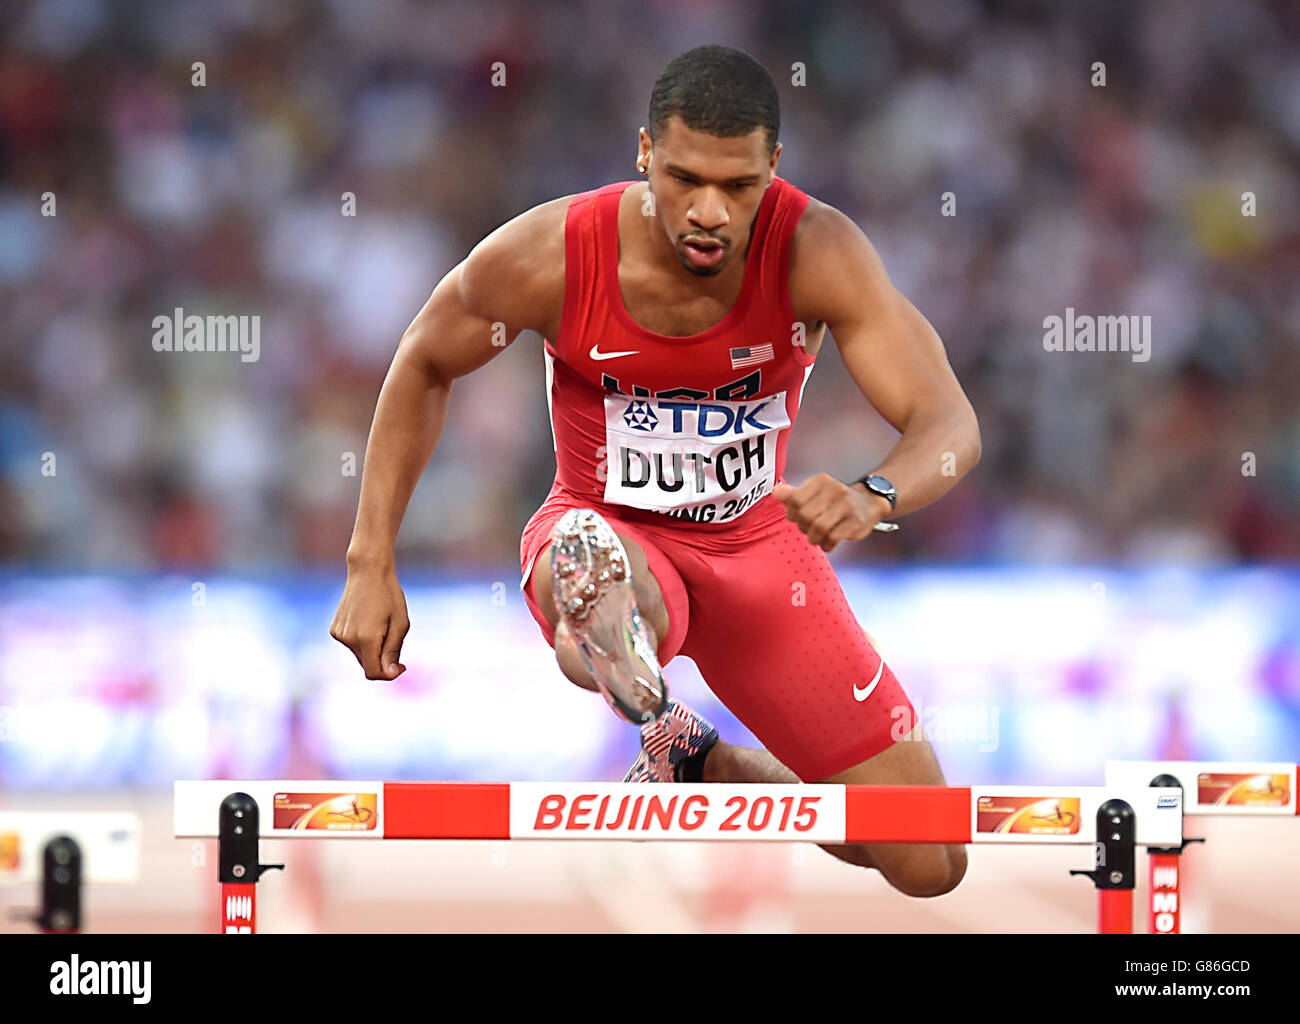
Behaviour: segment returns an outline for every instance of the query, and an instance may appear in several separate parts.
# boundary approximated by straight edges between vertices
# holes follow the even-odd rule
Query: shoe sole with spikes
[[[602,516],[590,509],[576,509],[566,512],[551,531],[551,585],[560,620],[557,626],[557,639],[573,643],[605,699],[621,718],[638,725],[655,720],[666,711],[669,699],[666,683],[645,623],[637,607],[630,563],[621,541]]]

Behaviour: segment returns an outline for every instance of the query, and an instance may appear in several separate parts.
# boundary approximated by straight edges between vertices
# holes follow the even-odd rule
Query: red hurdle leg
[[[220,934],[252,934],[256,932],[256,885],[252,883],[221,883],[221,911]]]
[[[1131,934],[1133,930],[1133,889],[1099,889],[1098,894],[1098,934]]]
[[[1149,909],[1149,932],[1153,934],[1180,934],[1180,909],[1181,855],[1179,851],[1158,851],[1148,850],[1149,856],[1150,902]]]
[[[1133,931],[1133,891],[1135,887],[1136,820],[1132,806],[1122,799],[1110,799],[1101,804],[1097,812],[1095,855],[1095,868],[1090,871],[1075,869],[1070,871],[1070,875],[1081,875],[1092,879],[1098,893],[1098,934],[1127,934]]]

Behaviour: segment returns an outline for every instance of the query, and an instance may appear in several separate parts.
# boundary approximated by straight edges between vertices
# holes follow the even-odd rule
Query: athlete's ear
[[[775,146],[770,161],[769,170],[771,175],[775,176],[779,160],[782,150],[782,145],[778,142]]]
[[[651,136],[644,126],[639,129],[638,136],[638,155],[636,161],[637,169],[642,173],[648,173],[652,144]]]

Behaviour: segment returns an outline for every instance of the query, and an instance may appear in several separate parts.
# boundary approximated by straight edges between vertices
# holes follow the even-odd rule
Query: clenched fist
[[[797,487],[781,482],[774,487],[773,495],[785,508],[787,518],[796,523],[811,543],[818,545],[826,552],[832,551],[841,541],[861,539],[869,535],[890,510],[888,500],[838,480],[822,472],[812,477]]]
[[[351,650],[364,670],[366,678],[374,680],[394,680],[406,670],[400,662],[401,646],[410,626],[404,594],[394,571],[386,568],[350,568],[343,596],[330,629],[330,635]]]

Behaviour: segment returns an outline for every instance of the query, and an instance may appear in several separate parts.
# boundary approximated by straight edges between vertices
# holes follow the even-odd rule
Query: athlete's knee
[[[649,567],[645,552],[635,540],[623,534],[617,534],[629,558],[634,590],[640,612],[662,637],[667,631],[667,611],[661,589]],[[547,543],[535,559],[530,581],[534,598],[547,621],[553,626],[558,622],[559,614],[554,602],[552,587],[550,560],[551,545]]]
[[[919,898],[937,897],[953,891],[964,878],[967,868],[967,857],[965,847],[960,845],[927,845],[916,848],[917,853],[882,871],[892,886],[907,895]]]

